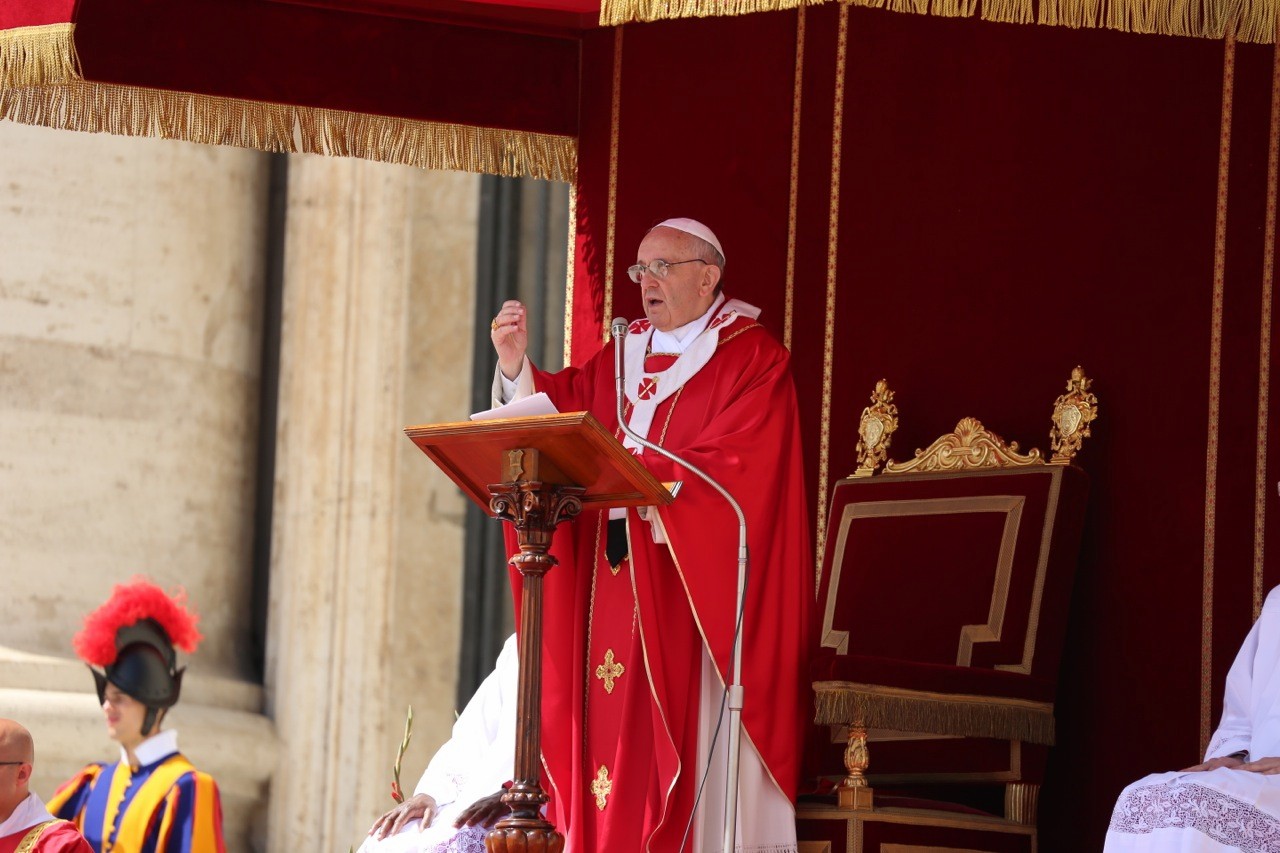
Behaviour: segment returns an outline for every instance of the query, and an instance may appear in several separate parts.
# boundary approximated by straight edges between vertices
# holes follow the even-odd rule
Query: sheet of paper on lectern
[[[558,410],[545,392],[539,392],[534,394],[497,407],[470,415],[470,420],[477,421],[557,414]]]

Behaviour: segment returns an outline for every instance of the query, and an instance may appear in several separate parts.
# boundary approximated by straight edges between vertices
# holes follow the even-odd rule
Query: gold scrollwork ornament
[[[953,432],[940,437],[926,449],[916,451],[916,457],[904,463],[887,462],[885,474],[916,473],[972,470],[990,468],[1008,468],[1044,464],[1040,450],[1032,448],[1027,454],[1020,453],[1017,442],[1006,443],[1000,436],[988,430],[976,418],[966,417],[959,422]]]
[[[1070,464],[1076,453],[1080,451],[1084,439],[1091,436],[1090,424],[1098,417],[1098,404],[1096,396],[1089,391],[1092,381],[1085,375],[1081,366],[1075,366],[1067,386],[1067,393],[1059,396],[1055,402],[1052,418],[1053,426],[1050,433],[1051,443],[1054,453],[1051,459],[1052,464]]]
[[[898,427],[898,407],[893,403],[894,392],[890,390],[884,378],[876,382],[870,405],[864,408],[859,421],[857,450],[858,466],[854,476],[859,477],[871,476],[886,461],[892,435]]]

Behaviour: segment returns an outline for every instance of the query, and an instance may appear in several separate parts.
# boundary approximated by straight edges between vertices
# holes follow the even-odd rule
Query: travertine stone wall
[[[278,768],[270,805],[270,849],[344,850],[360,842],[373,818],[390,806],[391,766],[409,702],[416,710],[414,745],[404,762],[404,787],[410,792],[430,753],[449,734],[456,669],[463,498],[402,435],[409,423],[463,419],[468,412],[477,189],[474,175],[426,172],[359,161],[296,157],[290,167],[268,661],[268,709],[281,739]]]
[[[190,663],[182,704],[173,716],[188,755],[222,783],[228,831],[235,849],[247,849],[248,828],[273,763],[274,734],[261,712],[261,688],[247,681],[248,604],[259,377],[267,158],[255,152],[160,141],[67,133],[0,122],[0,531],[0,559],[6,594],[0,597],[0,713],[26,721],[38,740],[37,790],[46,795],[83,762],[118,754],[105,735],[89,675],[75,660],[69,643],[84,614],[107,598],[113,584],[143,572],[167,587],[183,585],[199,612],[205,641]]]

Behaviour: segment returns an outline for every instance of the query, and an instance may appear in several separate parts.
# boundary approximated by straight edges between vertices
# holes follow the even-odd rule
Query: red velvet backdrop
[[[1201,658],[1216,201],[1224,50],[1221,42],[849,10],[837,241],[831,409],[824,411],[823,388],[838,9],[834,4],[806,10],[792,349],[816,512],[822,421],[831,424],[828,484],[854,468],[854,422],[878,377],[888,377],[902,413],[892,455],[902,459],[970,414],[1009,439],[1047,450],[1050,407],[1077,362],[1095,379],[1102,414],[1080,460],[1093,482],[1058,696],[1058,737],[1041,802],[1042,850],[1097,849],[1118,789],[1139,775],[1192,763],[1200,748],[1201,678],[1212,684],[1212,724],[1217,725],[1224,674],[1252,618],[1256,442],[1267,138],[1273,47],[1237,46],[1229,185],[1212,579],[1212,670],[1202,675]],[[727,250],[727,290],[765,309],[761,319],[781,336],[787,296],[786,267],[797,12],[635,25],[585,36],[573,356],[579,360],[599,345],[601,324],[614,313],[639,314],[632,288],[623,273],[645,228],[666,216],[696,216],[714,227]],[[613,304],[604,304],[615,46],[621,42]],[[1266,540],[1280,542],[1276,479],[1280,418],[1269,419]],[[1271,557],[1264,587],[1280,582],[1280,562]]]
[[[417,20],[287,3],[234,0],[187,0],[179,4],[157,0],[79,0],[75,5],[75,43],[86,80],[431,121],[570,135],[578,131],[579,40],[577,33],[514,23],[504,29],[442,20]],[[12,10],[0,3],[0,28],[69,20],[71,0],[19,0]]]

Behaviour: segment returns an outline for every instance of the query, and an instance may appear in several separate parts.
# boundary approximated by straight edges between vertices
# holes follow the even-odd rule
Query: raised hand
[[[500,368],[507,379],[514,380],[518,375],[522,366],[528,344],[527,320],[525,306],[517,300],[507,300],[491,323],[491,340],[498,355]]]

